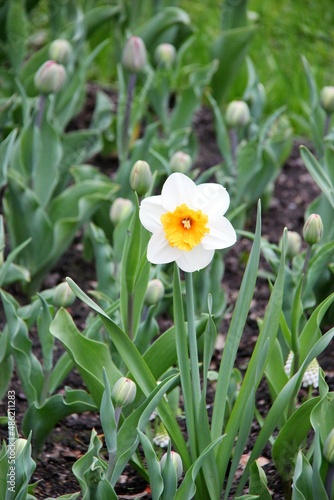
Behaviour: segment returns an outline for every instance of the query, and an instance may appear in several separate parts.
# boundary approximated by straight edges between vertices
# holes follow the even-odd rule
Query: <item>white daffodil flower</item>
[[[213,183],[208,183],[197,185],[183,173],[173,173],[164,184],[160,195],[148,197],[141,202],[139,214],[140,220],[146,229],[153,233],[148,245],[147,258],[152,264],[163,264],[175,261],[179,268],[186,272],[192,272],[206,267],[212,260],[215,249],[227,248],[236,242],[236,233],[231,223],[223,216],[229,206],[230,200],[229,195],[223,186]]]

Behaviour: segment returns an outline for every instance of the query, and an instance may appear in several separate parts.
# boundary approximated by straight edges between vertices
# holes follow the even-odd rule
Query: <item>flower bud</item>
[[[323,225],[322,220],[319,214],[311,214],[308,218],[304,225],[303,230],[303,235],[305,242],[311,246],[319,242],[322,237],[323,233]]]
[[[17,438],[15,441],[15,457],[18,458],[20,454],[24,451],[24,449],[28,442],[26,439],[21,438]]]
[[[324,87],[323,87],[320,93],[320,102],[322,107],[328,115],[334,112],[334,86],[326,86]]]
[[[134,401],[136,394],[136,384],[130,379],[125,377],[121,377],[115,384],[113,388],[111,393],[111,397],[116,407],[121,408],[130,405]]]
[[[227,107],[225,116],[228,126],[233,127],[243,127],[247,125],[250,121],[250,111],[248,106],[246,102],[240,100],[236,100],[229,103]]]
[[[72,53],[72,47],[70,43],[65,39],[57,39],[52,42],[49,49],[49,55],[50,59],[60,64],[67,64],[69,60]]]
[[[135,36],[131,36],[127,41],[124,48],[122,56],[122,63],[125,68],[133,73],[137,73],[144,69],[145,65],[146,67],[147,59],[146,48],[143,40],[139,37]]]
[[[124,198],[119,197],[115,199],[111,206],[109,214],[110,216],[111,221],[115,224],[116,224],[127,218],[130,213],[132,212],[133,208],[133,204],[131,200]]]
[[[152,182],[152,173],[149,165],[146,161],[138,160],[133,166],[130,176],[130,184],[132,189],[137,192],[138,195],[141,196],[147,193],[151,186]]]
[[[48,94],[52,93],[57,92],[63,88],[65,81],[66,77],[66,73],[65,68],[61,65],[53,61],[49,60],[44,63],[38,70],[35,75],[34,80],[35,85],[40,94]]]
[[[182,151],[176,151],[172,156],[170,160],[170,165],[172,172],[175,172],[186,173],[190,170],[192,163],[192,159],[190,155]]]
[[[298,255],[301,249],[301,237],[298,232],[292,231],[287,231],[287,243],[286,256],[288,260],[290,260],[297,255]],[[282,246],[282,238],[280,241],[280,249]]]
[[[71,305],[75,301],[76,297],[74,293],[71,289],[67,282],[62,282],[55,287],[53,295],[53,304],[57,307],[67,307]]]
[[[146,292],[144,300],[147,305],[152,305],[156,304],[163,298],[164,294],[164,286],[160,279],[153,279],[149,281]]]
[[[176,54],[176,50],[174,46],[172,44],[168,43],[161,43],[161,44],[157,46],[154,56],[157,63],[167,67],[171,66],[174,62]]]
[[[183,466],[181,457],[178,453],[174,451],[170,451],[170,458],[172,462],[174,469],[176,473],[177,480],[178,482],[181,478],[183,471]],[[162,457],[160,461],[161,470],[162,469],[163,469],[165,465],[167,458],[168,454],[166,452]]]
[[[334,428],[333,428],[328,435],[324,444],[323,451],[323,455],[325,459],[330,463],[328,464],[334,465]]]

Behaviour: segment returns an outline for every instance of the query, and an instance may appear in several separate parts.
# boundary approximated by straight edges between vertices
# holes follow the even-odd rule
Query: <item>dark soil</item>
[[[71,415],[58,424],[49,438],[37,462],[37,467],[32,480],[39,482],[34,493],[39,500],[80,490],[71,470],[75,461],[87,451],[92,427],[102,434],[98,413],[85,413]],[[273,243],[277,243],[281,237],[284,227],[301,233],[304,221],[304,213],[306,208],[319,192],[299,157],[298,144],[295,144],[291,156],[284,166],[277,180],[269,208],[263,215],[263,236]],[[46,287],[52,286],[69,276],[87,291],[96,278],[93,264],[87,263],[82,257],[80,233],[77,238],[44,283]],[[259,278],[255,294],[237,358],[237,366],[243,371],[251,355],[258,334],[257,319],[262,317],[269,297],[267,280]],[[200,144],[198,164],[201,168],[208,168],[218,163],[221,159],[214,137],[214,131],[211,113],[204,109],[197,114],[194,125]],[[237,296],[243,273],[242,256],[249,252],[250,242],[245,238],[241,237],[235,246],[225,256],[226,269],[223,283],[229,302],[232,306]],[[145,483],[129,466],[124,472],[118,487],[119,498],[151,498]],[[280,480],[270,460],[270,448],[262,453],[268,462],[264,467],[274,499],[283,499]],[[334,390],[333,345],[318,359],[325,372],[328,384]],[[26,399],[18,380],[14,379],[10,388],[16,391],[16,419],[19,430],[23,414],[26,409]],[[70,311],[79,329],[83,329],[88,311],[87,307],[77,300],[71,307]],[[261,413],[266,414],[270,403],[266,383],[262,383],[257,394],[257,399]],[[74,369],[64,384],[74,388],[82,387],[82,380]],[[251,450],[259,430],[255,423],[245,453]],[[105,169],[107,161],[96,156],[93,162]],[[255,212],[250,217],[247,226],[250,231],[254,230]],[[7,401],[0,403],[1,415],[6,414]],[[230,315],[222,323],[222,334],[226,331]],[[0,437],[6,439],[7,431],[5,427],[0,427]],[[215,358],[218,364],[221,352],[217,350]],[[87,127],[86,117],[80,117],[78,121],[82,120]],[[80,126],[79,122],[72,127]]]

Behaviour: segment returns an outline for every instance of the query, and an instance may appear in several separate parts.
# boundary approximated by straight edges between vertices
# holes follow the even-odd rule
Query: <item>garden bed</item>
[[[32,479],[39,482],[36,488],[36,497],[40,500],[80,490],[71,470],[72,466],[87,450],[91,431],[94,427],[98,433],[102,433],[98,414],[94,413],[72,414],[60,422],[49,437],[41,454],[37,459],[37,467]],[[269,208],[263,213],[262,230],[263,237],[272,243],[278,243],[284,228],[302,233],[305,209],[319,192],[311,177],[304,167],[299,155],[299,145],[295,143],[290,157],[284,166],[276,182]],[[72,245],[49,275],[43,286],[47,288],[55,285],[69,275],[85,292],[94,287],[95,273],[93,264],[85,261],[82,255],[81,235],[79,233]],[[269,291],[266,279],[259,278],[244,333],[241,342],[236,364],[240,371],[244,370],[251,355],[258,334],[257,319],[262,317],[269,297]],[[229,250],[225,258],[226,269],[223,282],[229,306],[233,306],[236,299],[243,274],[243,262],[249,251],[251,245],[248,239],[240,237],[236,245]],[[202,109],[196,116],[194,124],[200,147],[197,165],[203,170],[219,162],[221,158],[216,145],[211,113],[206,109]],[[128,466],[122,476],[117,491],[119,498],[151,498],[146,483]],[[263,452],[263,464],[274,499],[283,498],[280,479],[271,461],[269,448]],[[325,373],[330,390],[334,390],[333,344],[318,359]],[[18,381],[14,377],[10,388],[16,392],[16,418],[18,429],[26,408],[26,399]],[[84,327],[86,317],[89,311],[87,306],[76,300],[69,310],[79,329]],[[262,382],[257,394],[257,403],[262,416],[266,414],[271,403],[266,384]],[[91,161],[111,176],[114,168],[105,158],[96,157]],[[82,388],[82,381],[75,369],[66,380],[65,384],[73,388]],[[258,434],[258,426],[254,424],[245,453],[245,460]],[[227,313],[219,333],[222,340],[228,326],[231,313]],[[247,229],[253,232],[255,223],[255,211],[247,222]],[[218,368],[221,352],[219,344],[214,359],[215,365],[213,369]],[[5,427],[0,427],[0,437],[6,439],[7,432]],[[21,300],[17,287],[12,287],[11,292]],[[2,415],[6,412],[6,400],[0,406]],[[266,263],[262,262],[261,266],[265,269]],[[209,393],[208,401],[213,400]]]

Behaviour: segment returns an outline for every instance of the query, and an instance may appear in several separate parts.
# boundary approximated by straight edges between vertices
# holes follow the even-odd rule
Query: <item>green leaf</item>
[[[173,326],[158,337],[155,341],[147,350],[143,356],[145,361],[149,367],[156,380],[159,380],[166,371],[177,362],[176,346],[175,341],[175,327]],[[198,339],[203,334],[208,320],[206,316],[203,315],[198,321],[196,326]],[[163,352],[165,356],[161,357],[161,352]]]
[[[319,396],[306,401],[295,411],[279,432],[272,449],[272,456],[276,468],[281,476],[285,481],[290,479],[293,475],[295,459],[296,455],[311,426],[310,419],[311,412],[319,401]]]
[[[301,384],[304,373],[311,361],[321,353],[327,346],[333,337],[334,335],[334,328],[325,334],[318,341],[311,350],[296,374],[291,378],[273,403],[265,420],[252,451],[251,455],[246,466],[238,488],[238,492],[242,489],[247,480],[249,468],[259,455],[276,427],[289,403],[289,401],[296,396]]]
[[[114,384],[122,375],[113,363],[109,350],[106,344],[84,337],[77,329],[69,313],[65,309],[60,309],[56,315],[50,326],[51,333],[62,342],[78,369],[94,400],[95,403],[99,408],[104,390],[103,377],[103,366],[107,373],[109,381]]]
[[[53,364],[53,356],[54,338],[51,334],[49,328],[52,320],[52,316],[50,312],[49,307],[47,303],[43,297],[40,294],[39,297],[41,304],[41,309],[39,315],[37,319],[37,327],[38,335],[41,345],[43,357],[43,363],[45,371],[51,371]]]
[[[303,161],[306,167],[324,195],[325,195],[334,210],[334,187],[324,168],[309,150],[306,147],[302,146],[300,148],[300,153]]]
[[[250,493],[258,494],[254,496],[260,500],[270,500],[272,497],[268,489],[266,476],[261,466],[256,462],[254,462],[251,467],[250,472]]]
[[[217,135],[217,144],[226,164],[227,171],[230,175],[233,171],[233,160],[231,150],[230,142],[228,132],[226,128],[224,120],[223,120],[221,111],[215,99],[208,93],[207,97],[210,104],[213,110],[215,119],[215,128]]]
[[[84,21],[87,33],[88,39],[96,29],[100,29],[104,22],[109,24],[112,19],[120,14],[120,7],[118,6],[100,5],[102,6],[97,6],[89,9],[88,11],[84,13]]]
[[[163,491],[164,487],[162,478],[161,474],[160,463],[155,452],[151,443],[145,434],[138,429],[138,434],[142,445],[145,457],[147,463],[150,485],[152,500],[159,500]]]
[[[0,143],[0,188],[4,187],[7,182],[7,172],[10,159],[12,154],[13,146],[17,133],[17,129],[13,129],[8,136]]]
[[[109,461],[111,460],[111,456],[115,456],[117,449],[117,425],[115,417],[115,412],[113,404],[111,398],[111,392],[110,385],[105,369],[103,371],[104,391],[102,397],[100,409],[100,419],[104,434],[107,448],[109,456]],[[107,479],[110,480],[110,477]]]
[[[154,389],[156,385],[156,381],[145,361],[125,332],[121,330],[101,308],[96,304],[69,278],[67,280],[74,293],[90,307],[98,313],[112,341],[136,383],[147,397]],[[159,407],[159,413],[168,432],[183,460],[185,467],[189,466],[190,460],[187,448],[180,430],[174,416],[168,406],[166,402],[162,400]]]
[[[261,240],[261,212],[259,203],[258,207],[256,231],[254,241],[237,299],[228,332],[221,362],[216,390],[216,394],[213,409],[211,431],[212,437],[216,438],[221,434],[223,429],[225,412],[229,383],[238,349],[254,291],[259,263]]]
[[[65,417],[74,413],[80,413],[86,411],[96,411],[96,406],[91,398],[84,390],[72,390],[66,387],[65,396],[58,394],[51,396],[41,407],[36,403],[31,405],[28,409],[24,417],[22,424],[22,430],[24,435],[28,435],[30,431],[32,432],[33,440],[37,452],[41,451],[44,442],[46,438],[60,420]]]
[[[150,19],[143,25],[137,29],[138,35],[144,40],[145,44],[148,49],[155,47],[164,40],[166,42],[166,36],[171,28],[177,28],[182,35],[184,33],[189,35],[191,31],[190,24],[191,23],[190,18],[187,12],[177,7],[169,6],[163,9]],[[178,40],[177,33],[172,32],[172,38],[167,41],[175,45]],[[186,28],[182,33],[181,27]]]
[[[223,480],[228,463],[238,432],[240,423],[246,402],[251,391],[257,388],[261,380],[268,359],[268,355],[273,347],[278,330],[282,304],[284,286],[285,266],[285,254],[286,236],[283,240],[283,249],[281,257],[280,265],[275,284],[272,290],[259,335],[240,390],[226,427],[226,431],[227,437],[225,441],[225,448],[219,447],[218,454],[218,465],[221,475],[221,482]],[[245,468],[248,474],[248,468],[251,464],[250,462]]]
[[[213,57],[219,60],[219,65],[218,69],[214,75],[211,84],[213,92],[213,97],[219,104],[226,95],[228,90],[239,71],[246,55],[250,43],[255,33],[255,26],[245,26],[241,27],[225,30],[214,43],[212,49],[212,53]]]
[[[102,447],[102,443],[94,428],[91,434],[90,444],[87,453],[74,463],[72,470],[80,485],[82,493],[83,500],[88,500],[95,497],[101,500],[117,500],[117,496],[113,488],[104,476],[107,466],[104,460],[100,456],[100,451]]]
[[[210,444],[200,455],[192,464],[185,476],[182,483],[178,489],[174,500],[190,500],[194,497],[196,490],[195,480],[204,462],[207,458],[207,456],[218,444],[223,442],[225,435],[221,436]]]
[[[26,325],[17,313],[17,305],[8,293],[1,291],[1,296],[6,317],[7,323],[7,327],[9,331],[9,339],[17,371],[21,381],[22,386],[29,403],[31,404],[38,401],[40,396],[43,384],[43,374],[41,364],[32,352],[32,343],[28,335],[28,331]]]
[[[300,361],[303,361],[307,356],[310,351],[321,336],[320,324],[326,312],[333,302],[334,300],[334,292],[322,302],[313,312],[304,327],[300,335]]]
[[[0,362],[0,400],[3,400],[8,389],[9,384],[11,380],[13,373],[14,364],[13,363],[13,359],[9,356],[3,358]],[[7,334],[3,332],[0,337],[0,353],[3,346],[3,340]]]
[[[334,427],[334,404],[333,393],[329,393],[329,394],[322,398],[320,402],[316,405],[311,414],[311,420],[312,426],[319,434],[321,441],[323,446],[329,434]]]
[[[25,56],[27,39],[27,19],[25,9],[25,0],[11,0],[8,4],[6,23],[7,45],[7,54],[13,68],[16,73],[18,72]]]
[[[171,376],[163,381],[158,385],[154,389],[139,407],[134,410],[123,422],[117,436],[117,458],[110,483],[115,484],[134,452],[138,445],[138,431],[143,431],[148,423],[153,411],[158,407],[160,401],[164,400],[163,396],[168,389],[174,384],[178,377],[176,376]]]
[[[35,159],[32,174],[32,180],[33,190],[40,203],[43,207],[47,205],[51,199],[58,182],[61,173],[60,166],[63,170],[63,148],[59,133],[51,123],[50,124],[45,112],[40,128],[34,126],[35,141],[34,144],[34,155]],[[62,164],[60,163],[62,159]]]
[[[292,500],[308,500],[309,498],[313,498],[312,477],[312,469],[310,464],[304,455],[300,450],[297,457],[295,472],[293,482]]]

